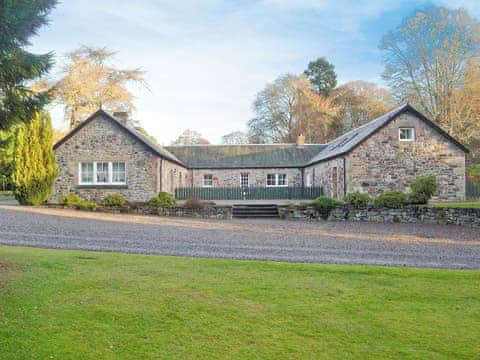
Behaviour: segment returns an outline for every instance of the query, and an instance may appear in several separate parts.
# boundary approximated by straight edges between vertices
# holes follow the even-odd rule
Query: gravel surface
[[[298,262],[337,263],[448,268],[480,268],[480,229],[455,226],[338,222],[314,222],[271,220],[239,220],[224,221],[102,214],[59,209],[37,208],[1,205],[0,210],[0,244],[67,249],[78,249],[202,257],[268,260]]]

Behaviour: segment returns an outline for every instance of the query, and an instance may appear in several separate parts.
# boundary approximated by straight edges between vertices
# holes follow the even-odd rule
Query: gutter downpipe
[[[346,157],[343,157],[343,179],[344,185],[344,198],[346,197],[347,191],[347,176],[346,161]]]

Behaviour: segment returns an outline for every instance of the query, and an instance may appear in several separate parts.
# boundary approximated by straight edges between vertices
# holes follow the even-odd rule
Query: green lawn
[[[432,203],[431,206],[436,207],[448,207],[467,208],[480,208],[480,199],[479,201],[475,201],[455,202],[444,202]]]
[[[13,192],[5,191],[0,191],[0,201],[3,200],[9,200],[14,199],[14,197],[12,193]]]
[[[409,358],[428,359],[457,358],[472,359],[480,357],[480,272],[350,266],[318,265],[202,259],[7,247],[0,247],[0,359],[53,359],[244,358],[296,359],[313,358]]]

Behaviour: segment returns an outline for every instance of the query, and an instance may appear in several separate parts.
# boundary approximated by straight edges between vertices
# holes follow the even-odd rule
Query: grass
[[[444,202],[432,203],[431,206],[436,207],[444,207],[465,208],[480,208],[480,200],[476,200],[478,201],[474,201],[454,202]]]
[[[311,358],[366,358],[460,358],[471,359],[480,357],[480,271],[462,271],[279,263],[187,258],[7,247],[0,247],[0,309],[0,359],[58,359],[243,358],[296,359]]]
[[[5,200],[10,200],[14,199],[13,193],[9,191],[0,191],[0,201]]]

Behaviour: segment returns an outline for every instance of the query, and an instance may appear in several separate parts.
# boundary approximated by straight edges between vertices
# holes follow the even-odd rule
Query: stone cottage
[[[387,190],[407,190],[410,183],[420,176],[435,175],[439,185],[436,198],[440,200],[463,200],[465,196],[465,155],[468,151],[464,146],[408,104],[397,108],[378,118],[337,138],[326,144],[304,144],[303,136],[294,144],[205,145],[187,146],[160,146],[126,124],[124,113],[111,115],[101,110],[93,114],[54,145],[58,168],[58,173],[51,201],[55,202],[68,193],[75,192],[87,198],[100,199],[111,193],[120,193],[131,201],[147,201],[163,190],[174,194],[177,188],[192,187],[204,188],[295,187],[322,187],[326,195],[342,199],[347,192],[360,191],[375,195]]]

